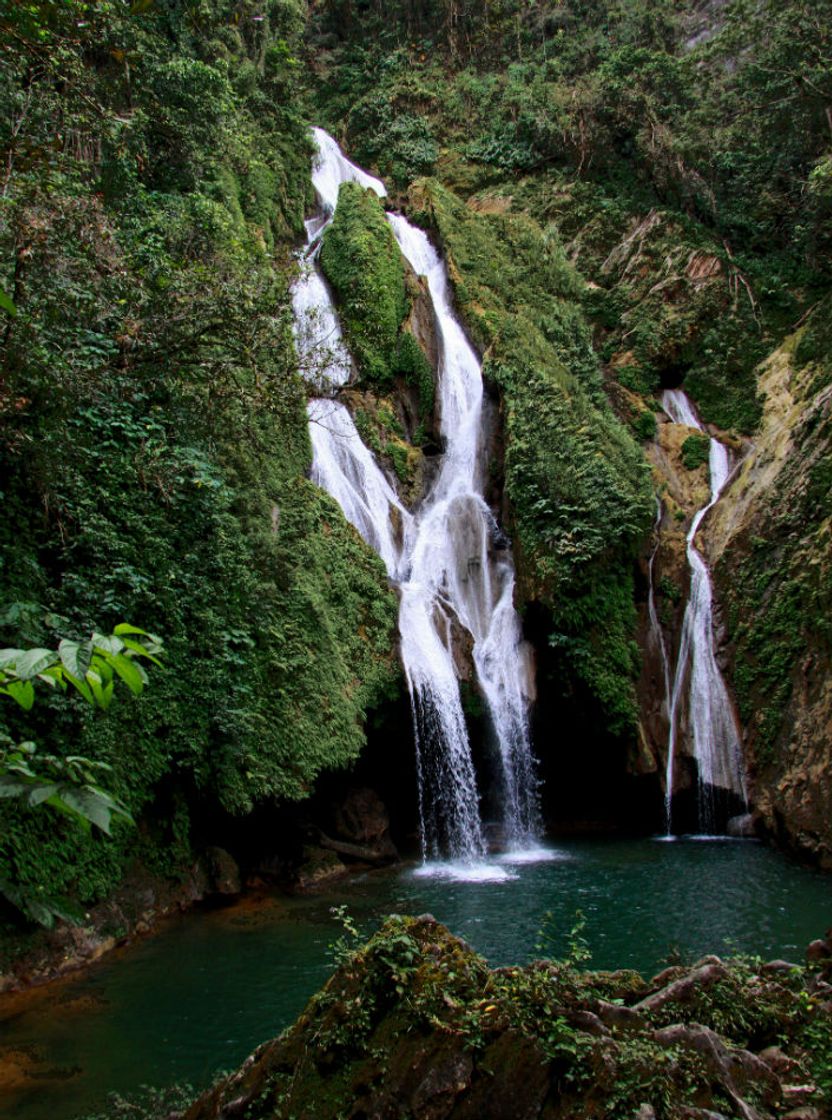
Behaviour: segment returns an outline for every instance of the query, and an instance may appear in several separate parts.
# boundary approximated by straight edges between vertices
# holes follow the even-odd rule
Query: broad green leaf
[[[124,805],[105,791],[94,785],[89,785],[84,788],[90,793],[101,800],[102,805],[108,809],[112,817],[116,817],[122,819],[131,825],[135,824],[134,819]]]
[[[28,792],[31,788],[30,783],[7,774],[0,774],[0,798],[16,797]]]
[[[0,669],[15,665],[19,658],[23,656],[25,651],[18,649],[8,648],[0,649]]]
[[[22,707],[27,711],[32,708],[34,701],[34,688],[30,680],[21,680],[17,681],[10,681],[6,687],[7,693]]]
[[[83,643],[66,639],[63,639],[59,644],[58,650],[61,661],[68,672],[77,678],[83,677],[89,666],[92,650],[91,643],[87,642]]]
[[[1,286],[0,288],[0,308],[13,317],[17,315],[17,310],[13,301],[7,294]]]
[[[126,635],[139,635],[149,637],[151,637],[148,632],[140,628],[131,625],[127,623],[122,623],[115,626],[112,633],[122,638]]]
[[[88,684],[84,681],[65,671],[65,679],[77,689],[88,703],[93,704],[96,702]]]
[[[98,827],[107,834],[110,835],[110,807],[102,797],[94,791],[86,788],[77,788],[63,787],[57,795],[64,804],[83,818]]]
[[[95,651],[105,654],[114,655],[120,653],[124,647],[124,643],[116,635],[108,636],[94,633],[92,637],[92,644]]]
[[[111,666],[135,695],[140,695],[144,687],[144,682],[138,667],[126,656],[122,654],[118,654],[111,658]]]
[[[65,678],[64,667],[61,665],[55,665],[46,670],[43,674],[39,674],[39,678],[46,681],[54,685],[56,684],[64,691],[66,691],[67,685]]]
[[[162,668],[162,663],[147,647],[143,646],[139,643],[128,638],[124,638],[123,640],[126,648],[137,655],[148,659]]]
[[[99,770],[112,771],[113,767],[109,764],[105,762],[96,760],[92,760],[84,756],[67,756],[65,760],[67,764],[81,764]]]
[[[30,760],[16,754],[7,760],[6,765],[7,772],[21,776],[27,779],[35,779],[38,777],[31,768],[30,764]]]
[[[29,805],[34,806],[48,800],[56,793],[59,787],[56,783],[39,783],[33,787],[30,787],[31,792],[29,792],[27,800]]]
[[[24,652],[15,663],[14,670],[17,676],[22,680],[30,679],[54,664],[57,658],[55,652],[45,649],[36,648]]]
[[[79,826],[87,833],[91,833],[91,825],[87,817],[65,803],[59,791],[44,803],[72,820],[75,824]]]
[[[113,670],[111,665],[112,659],[112,655],[103,656],[97,652],[93,657],[87,676],[92,672],[100,679],[102,683],[106,683],[113,678]]]
[[[95,704],[101,708],[106,709],[108,702],[104,692],[100,676],[92,670],[88,670],[86,676],[86,680],[92,693]]]

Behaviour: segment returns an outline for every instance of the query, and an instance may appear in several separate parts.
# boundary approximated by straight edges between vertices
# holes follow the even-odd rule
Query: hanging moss
[[[399,331],[407,312],[404,264],[398,246],[376,195],[354,183],[346,183],[341,186],[335,218],[324,236],[321,254],[321,266],[334,291],[338,303],[345,335],[357,364],[361,378],[380,387],[390,384],[397,373]]]

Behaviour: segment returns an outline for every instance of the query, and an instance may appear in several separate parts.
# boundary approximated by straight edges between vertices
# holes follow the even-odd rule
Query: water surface
[[[19,1074],[15,1091],[0,1091],[0,1112],[24,1120],[67,1120],[105,1106],[109,1091],[132,1092],[142,1084],[207,1083],[218,1070],[232,1069],[258,1044],[290,1024],[330,971],[329,945],[341,934],[329,908],[342,902],[366,932],[386,913],[432,913],[497,965],[532,960],[543,929],[552,955],[565,954],[577,910],[584,912],[593,968],[634,967],[646,973],[656,971],[671,952],[692,960],[706,952],[746,952],[801,961],[806,943],[832,925],[832,881],[756,843],[732,841],[585,840],[558,845],[551,861],[501,866],[506,876],[497,881],[457,881],[415,874],[415,869],[373,873],[338,884],[322,894],[293,899],[274,899],[176,919],[155,936],[110,955],[81,976],[21,997],[0,999],[0,1074],[13,1063]]]

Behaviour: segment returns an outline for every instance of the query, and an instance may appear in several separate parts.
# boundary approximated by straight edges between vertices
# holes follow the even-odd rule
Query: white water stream
[[[470,877],[493,877],[499,869],[481,867],[486,852],[474,766],[461,699],[455,647],[468,642],[479,687],[487,706],[498,755],[503,844],[520,857],[535,852],[540,828],[535,767],[529,739],[528,709],[533,690],[532,664],[513,605],[514,573],[510,554],[482,494],[482,380],[479,362],[453,311],[445,265],[424,234],[400,215],[387,215],[402,252],[417,274],[426,277],[433,306],[439,351],[438,404],[444,449],[434,483],[415,514],[408,511],[362,441],[345,406],[327,398],[312,400],[308,406],[313,453],[312,478],[338,501],[347,518],[384,560],[389,576],[399,584],[401,655],[410,690],[416,739],[423,855],[426,860],[447,859],[468,868]],[[383,197],[384,185],[347,161],[331,136],[315,128],[318,156],[312,176],[322,213],[306,223],[307,245],[301,276],[293,288],[296,343],[304,372],[315,385],[336,387],[348,381],[353,371],[329,292],[316,261],[321,237],[334,212],[341,182],[356,181]]]
[[[711,438],[709,449],[710,500],[695,516],[686,539],[686,551],[691,573],[690,593],[684,616],[681,641],[669,702],[669,732],[665,802],[668,835],[672,833],[672,798],[680,700],[688,683],[688,720],[691,728],[693,755],[698,767],[700,828],[707,833],[713,830],[711,795],[714,788],[730,791],[747,803],[740,739],[733,711],[715,655],[712,619],[712,587],[707,564],[695,547],[695,538],[705,516],[718,500],[730,473],[730,461],[727,450],[718,440]],[[682,390],[666,390],[662,396],[662,406],[673,422],[704,431],[688,398]]]

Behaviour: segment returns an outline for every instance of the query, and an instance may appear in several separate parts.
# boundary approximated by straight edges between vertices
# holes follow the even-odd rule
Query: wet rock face
[[[832,948],[814,949],[819,962],[806,970],[779,961],[769,966],[707,957],[691,968],[676,966],[647,982],[634,973],[580,973],[567,962],[540,962],[526,967],[491,970],[471,949],[428,916],[390,919],[368,944],[350,955],[285,1036],[261,1046],[236,1073],[194,1102],[183,1120],[287,1120],[291,1117],[363,1120],[593,1120],[600,1117],[647,1120],[701,1120],[721,1116],[750,1120],[827,1115],[828,1070],[832,1057],[830,1009],[822,1001]]]
[[[389,835],[390,821],[388,812],[382,800],[374,790],[363,788],[350,790],[336,810],[335,819],[339,835],[345,839],[360,843],[379,844]]]
[[[753,782],[754,802],[764,831],[782,845],[832,868],[832,787],[828,779],[832,755],[832,657],[827,626],[832,551],[828,529],[829,507],[828,465],[832,440],[832,393],[829,382],[828,341],[814,339],[812,323],[828,323],[828,307],[821,304],[810,324],[780,346],[759,369],[759,393],[764,405],[762,423],[751,448],[706,525],[704,534],[715,576],[715,590],[724,607],[729,667],[745,729],[745,748]]]

